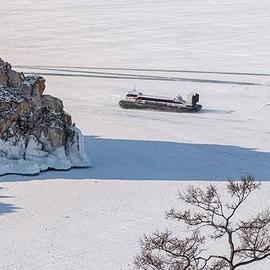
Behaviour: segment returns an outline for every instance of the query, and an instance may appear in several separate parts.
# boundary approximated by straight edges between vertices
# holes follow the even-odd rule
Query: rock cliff
[[[0,58],[0,175],[12,173],[17,174],[37,174],[48,169],[65,170],[75,167],[89,167],[91,164],[85,153],[82,133],[72,122],[71,116],[63,110],[63,102],[59,99],[50,95],[44,94],[45,86],[45,80],[42,76],[36,75],[26,76],[22,73],[14,71],[9,63],[5,62]]]

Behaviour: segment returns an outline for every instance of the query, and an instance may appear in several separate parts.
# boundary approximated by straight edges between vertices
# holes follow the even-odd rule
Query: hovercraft
[[[148,95],[144,95],[143,93],[136,90],[134,90],[129,92],[123,99],[122,98],[119,102],[120,107],[124,109],[135,109],[154,110],[172,112],[184,113],[185,112],[197,112],[202,109],[202,105],[198,104],[199,100],[199,93],[191,93],[186,97],[185,101],[180,95],[174,98],[165,97]]]

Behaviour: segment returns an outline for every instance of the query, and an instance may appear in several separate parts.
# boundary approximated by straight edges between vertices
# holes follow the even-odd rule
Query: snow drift
[[[9,63],[5,62],[0,58],[0,175],[12,173],[17,174],[37,174],[48,169],[65,170],[75,167],[89,167],[91,164],[85,153],[82,133],[72,122],[71,116],[64,111],[62,101],[55,97],[43,94],[45,87],[45,79],[38,75],[25,76],[24,74],[14,71]]]

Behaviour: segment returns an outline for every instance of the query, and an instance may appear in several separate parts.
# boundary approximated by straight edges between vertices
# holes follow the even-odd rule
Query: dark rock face
[[[44,95],[45,85],[45,80],[42,76],[36,75],[26,76],[22,73],[14,71],[9,63],[5,62],[0,57],[0,162],[5,163],[8,168],[8,162],[13,162],[20,160],[27,162],[35,163],[37,169],[33,173],[51,168],[60,169],[68,169],[74,166],[89,166],[90,162],[84,153],[81,133],[72,122],[71,116],[63,110],[63,102],[57,98],[50,95]],[[0,174],[11,173],[18,173],[8,170],[1,170],[1,163],[0,164]],[[74,144],[82,146],[77,149],[78,153],[74,153],[75,149]],[[42,160],[43,156],[47,158]]]

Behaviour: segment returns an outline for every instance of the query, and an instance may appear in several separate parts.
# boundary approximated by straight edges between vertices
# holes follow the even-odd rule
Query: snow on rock
[[[88,167],[92,164],[85,153],[83,137],[81,132],[72,122],[71,116],[64,111],[62,101],[55,97],[43,94],[45,87],[45,79],[37,74],[24,77],[24,74],[14,71],[9,63],[5,62],[0,57],[0,175],[9,174],[37,174],[48,169],[67,170],[73,167]]]

